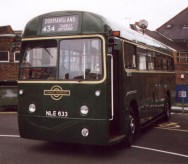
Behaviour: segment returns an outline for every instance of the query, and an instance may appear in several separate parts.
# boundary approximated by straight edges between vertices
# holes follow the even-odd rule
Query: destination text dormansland
[[[66,23],[73,23],[77,21],[77,17],[75,16],[65,16],[61,17],[57,17],[45,18],[44,21],[45,25],[49,24],[53,24]]]

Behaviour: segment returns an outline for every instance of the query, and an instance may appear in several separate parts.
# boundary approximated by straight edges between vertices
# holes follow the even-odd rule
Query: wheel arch
[[[137,118],[139,118],[139,114],[138,105],[137,101],[134,99],[130,101],[129,106],[133,108],[131,109],[133,109],[135,114],[136,114]]]

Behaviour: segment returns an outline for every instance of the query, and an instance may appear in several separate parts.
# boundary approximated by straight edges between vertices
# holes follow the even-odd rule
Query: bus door
[[[107,69],[111,71],[110,75],[111,75],[110,79],[111,89],[111,106],[112,110],[110,124],[110,137],[113,138],[119,136],[120,132],[120,112],[122,101],[120,94],[121,82],[122,81],[121,78],[122,77],[121,70],[120,50],[114,50],[114,47],[113,50],[111,54],[108,54],[108,57],[109,55],[111,59],[110,63],[110,69]]]

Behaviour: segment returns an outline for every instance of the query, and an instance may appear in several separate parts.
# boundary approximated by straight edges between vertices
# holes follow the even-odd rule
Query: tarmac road
[[[4,112],[0,114],[0,163],[7,164],[35,164],[42,163],[49,164],[53,163],[59,164],[63,163],[74,164],[116,164],[137,163],[141,164],[152,163],[188,163],[188,113],[183,114],[179,113],[174,113],[171,118],[169,122],[160,122],[152,127],[147,129],[143,131],[141,137],[129,148],[124,148],[119,144],[114,146],[108,147],[100,147],[79,145],[51,143],[43,141],[39,141],[23,139],[19,137],[19,134],[17,122],[17,113]]]

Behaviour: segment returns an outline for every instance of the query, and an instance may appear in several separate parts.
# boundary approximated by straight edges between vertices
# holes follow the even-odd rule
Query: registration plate
[[[46,111],[46,116],[60,117],[68,117],[68,112],[66,111],[58,111],[55,110],[51,111]]]

